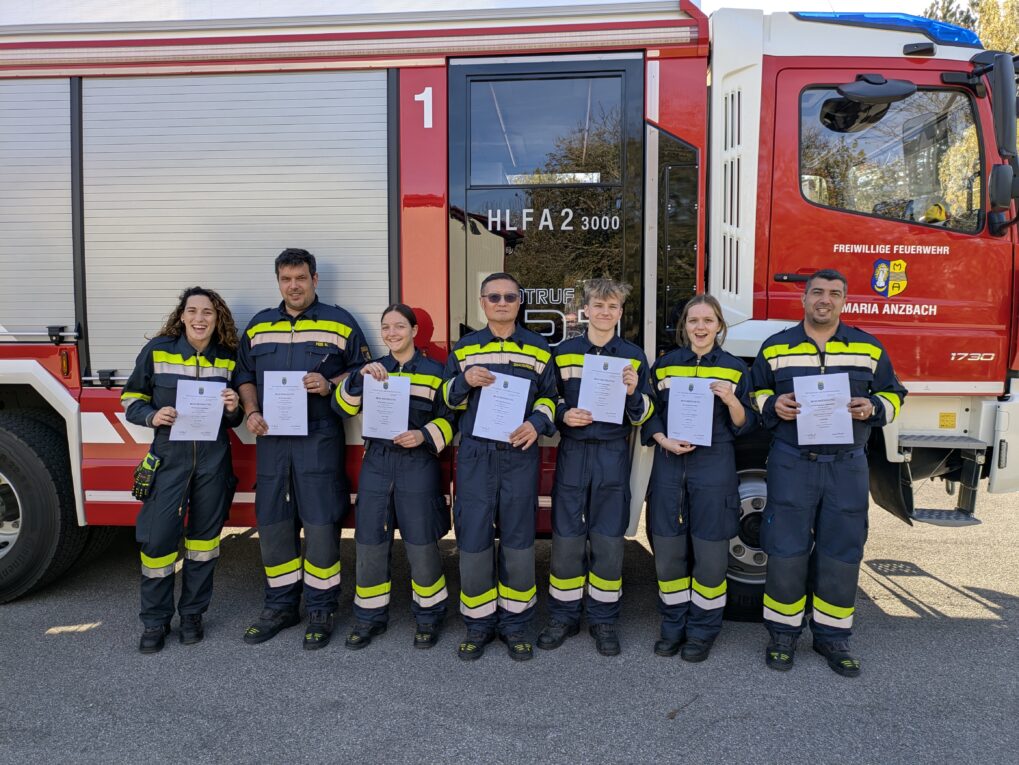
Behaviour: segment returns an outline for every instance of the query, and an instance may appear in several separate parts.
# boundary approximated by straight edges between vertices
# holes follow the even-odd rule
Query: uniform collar
[[[316,294],[314,300],[302,313],[295,317],[290,315],[287,311],[285,301],[281,301],[278,307],[278,311],[283,318],[289,321],[296,321],[305,318],[309,318],[313,320],[318,319],[318,310],[320,303],[318,295]]]
[[[712,364],[716,362],[721,352],[720,346],[716,342],[715,346],[701,357],[701,363],[705,363]],[[698,357],[690,346],[683,346],[679,349],[682,351],[684,360],[696,361]]]
[[[407,372],[415,372],[418,362],[421,357],[421,351],[415,347],[413,356],[407,363],[403,365],[403,370]],[[387,372],[394,372],[400,365],[391,352],[381,361]]]
[[[835,332],[829,340],[839,341],[845,343],[849,342],[848,331],[848,327],[840,320]],[[813,339],[808,336],[805,330],[804,321],[802,320],[792,329],[796,334],[797,343],[802,342],[809,342],[813,343]]]
[[[217,358],[216,347],[216,343],[211,341],[205,349],[200,352],[195,349],[187,339],[186,334],[183,333],[175,339],[174,347],[174,351],[184,358],[189,358],[193,356],[200,355],[206,358]]]
[[[611,355],[616,355],[619,351],[621,344],[621,338],[615,333],[605,345],[599,346],[592,342],[586,331],[583,337],[587,345],[588,352],[600,353],[605,351]]]
[[[519,324],[515,324],[514,329],[510,336],[506,338],[501,338],[494,335],[488,325],[487,325],[479,331],[481,335],[481,345],[486,345],[491,342],[500,341],[513,342],[519,345],[523,344],[520,334],[521,329]]]

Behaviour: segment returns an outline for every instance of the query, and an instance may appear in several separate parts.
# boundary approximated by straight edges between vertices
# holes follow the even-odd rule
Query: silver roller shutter
[[[70,107],[69,80],[0,80],[0,332],[22,330],[44,333],[47,325],[63,324],[73,329],[74,316],[71,216]]]
[[[146,337],[156,332],[183,287],[199,284],[217,290],[226,298],[241,329],[256,311],[280,301],[273,272],[273,258],[285,247],[305,247],[319,258],[319,298],[348,308],[357,318],[375,351],[381,349],[378,315],[388,302],[386,75],[382,71],[95,79],[83,84],[85,250],[91,368],[129,370]]]

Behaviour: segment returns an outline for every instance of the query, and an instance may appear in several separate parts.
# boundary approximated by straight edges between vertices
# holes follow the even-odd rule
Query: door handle
[[[772,277],[775,282],[785,283],[806,282],[810,279],[810,274],[786,273],[777,273]]]

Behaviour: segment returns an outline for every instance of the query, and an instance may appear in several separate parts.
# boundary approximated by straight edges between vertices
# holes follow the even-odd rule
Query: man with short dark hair
[[[630,287],[608,278],[589,279],[584,288],[584,310],[589,324],[585,334],[559,343],[553,355],[559,393],[557,422],[562,436],[558,450],[552,505],[553,534],[550,570],[549,621],[537,639],[539,649],[556,649],[568,638],[578,633],[582,610],[586,607],[588,626],[597,651],[604,656],[618,655],[621,649],[615,627],[620,610],[624,537],[629,518],[630,437],[634,427],[642,425],[652,414],[647,360],[641,348],[616,334]],[[579,407],[585,360],[589,356],[627,360],[618,380],[625,388],[625,411],[617,422],[594,421],[593,413]]]
[[[824,657],[832,671],[850,678],[860,674],[860,661],[851,654],[849,645],[860,563],[867,534],[869,478],[865,448],[873,427],[881,427],[895,419],[907,392],[895,375],[888,355],[876,337],[839,321],[847,296],[847,279],[836,270],[819,270],[808,279],[803,297],[804,321],[771,337],[763,344],[752,369],[753,390],[765,426],[775,435],[767,463],[768,502],[764,512],[761,543],[769,557],[764,597],[764,620],[771,638],[765,654],[767,667],[778,670],[790,670],[807,608],[806,591],[812,592],[810,623],[814,649]],[[794,379],[801,376],[848,374],[851,397],[848,406],[852,422],[852,443],[799,445],[797,419],[802,409],[794,394]]]
[[[275,270],[283,302],[256,314],[242,334],[235,376],[249,431],[257,437],[257,475],[255,504],[261,551],[266,577],[265,606],[258,620],[245,631],[244,641],[255,645],[298,623],[302,584],[309,618],[303,646],[312,651],[329,644],[340,585],[339,535],[338,525],[350,504],[344,469],[344,430],[330,407],[330,393],[352,368],[371,358],[366,341],[355,319],[344,309],[320,302],[316,294],[318,275],[314,256],[304,249],[286,249],[275,260]],[[308,432],[306,436],[274,435],[262,415],[265,373],[269,371],[300,372],[307,395]],[[303,562],[300,541],[301,527],[305,538]]]
[[[527,635],[536,601],[534,549],[539,470],[538,436],[555,434],[556,391],[549,347],[542,337],[516,324],[520,300],[520,283],[508,273],[494,273],[482,281],[480,303],[489,323],[486,328],[467,334],[457,342],[447,360],[443,390],[447,406],[464,412],[461,422],[462,439],[457,455],[457,490],[453,514],[460,559],[461,587],[460,608],[467,626],[467,637],[459,646],[459,658],[468,661],[478,659],[497,634],[506,642],[510,657],[520,662],[534,657]],[[510,433],[507,442],[473,435],[483,389],[496,381],[495,373],[525,379],[529,382],[524,421]],[[497,524],[501,540],[496,557],[494,538]]]

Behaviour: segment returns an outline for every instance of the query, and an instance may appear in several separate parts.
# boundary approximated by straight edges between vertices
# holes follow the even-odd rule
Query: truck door
[[[486,324],[477,299],[482,278],[495,271],[513,272],[524,288],[523,321],[528,328],[546,337],[551,346],[584,331],[581,308],[583,280],[606,275],[631,283],[635,295],[641,295],[641,206],[643,171],[643,62],[639,53],[585,57],[572,56],[454,62],[449,69],[450,289],[451,341]],[[622,335],[641,344],[641,300],[629,300],[621,329]]]
[[[865,73],[916,83],[917,92],[891,104],[858,104],[841,97],[835,87],[858,79],[856,69],[784,70],[777,79],[768,288],[768,317],[778,319],[801,319],[802,284],[790,283],[819,268],[835,267],[849,278],[849,294],[842,320],[877,335],[888,349],[899,376],[915,394],[1000,394],[1007,364],[1012,264],[1010,241],[987,232],[984,175],[986,146],[992,146],[989,103],[967,90],[943,85],[938,71],[907,69],[870,70]],[[955,429],[949,419],[929,427]]]

